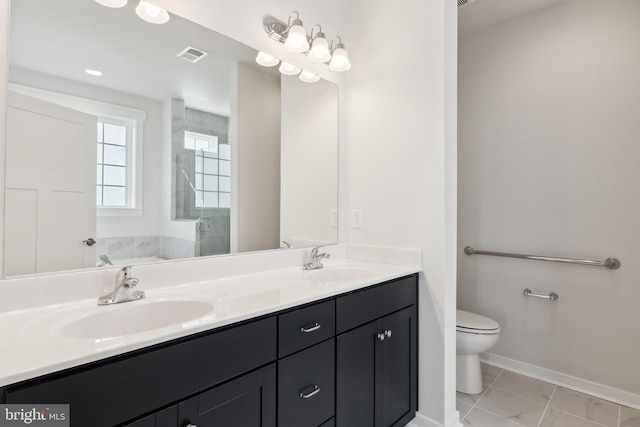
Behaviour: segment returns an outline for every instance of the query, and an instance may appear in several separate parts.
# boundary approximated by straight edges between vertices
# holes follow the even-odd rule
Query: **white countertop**
[[[220,327],[358,289],[421,271],[417,267],[361,261],[341,260],[325,262],[325,269],[304,271],[299,266],[178,285],[156,288],[146,288],[142,280],[137,289],[146,291],[146,299],[109,306],[97,306],[97,295],[93,298],[0,312],[0,334],[2,338],[0,356],[0,387],[171,340]],[[213,311],[197,319],[169,326],[121,336],[102,338],[66,338],[60,335],[60,330],[73,321],[98,313],[121,310],[168,300],[186,300],[203,301],[213,305]]]

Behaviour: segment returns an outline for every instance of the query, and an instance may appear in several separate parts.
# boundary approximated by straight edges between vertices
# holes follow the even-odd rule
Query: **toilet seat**
[[[500,326],[496,321],[478,314],[461,310],[457,310],[456,331],[471,334],[488,335],[497,334],[500,332]]]

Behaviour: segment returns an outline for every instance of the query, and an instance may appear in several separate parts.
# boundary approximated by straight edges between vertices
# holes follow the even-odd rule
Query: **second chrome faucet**
[[[139,282],[139,280],[131,276],[131,267],[127,266],[118,271],[114,290],[110,293],[102,296],[98,298],[98,305],[107,305],[137,300],[145,297],[144,291],[134,291],[133,289]]]
[[[326,259],[330,258],[330,254],[326,253],[319,253],[319,249],[322,247],[314,247],[311,251],[309,257],[308,262],[302,266],[304,270],[310,270],[323,268],[324,266],[321,261],[326,258]]]

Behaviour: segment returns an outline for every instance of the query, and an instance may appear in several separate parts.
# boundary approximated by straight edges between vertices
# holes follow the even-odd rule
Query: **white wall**
[[[638,118],[640,107],[640,2],[621,0],[573,0],[465,37],[460,43],[459,116],[459,307],[490,316],[502,325],[501,339],[491,353],[640,395],[640,343],[636,326],[640,324],[637,248],[640,230],[636,225],[640,216],[640,129]],[[513,259],[463,255],[460,249],[469,244],[479,249],[594,259],[619,258],[623,266],[618,270]],[[553,302],[523,297],[522,290],[527,287],[540,292],[557,291],[560,300]],[[483,7],[480,1],[471,7]]]
[[[280,246],[280,190],[281,186],[280,167],[280,141],[281,137],[280,124],[280,77],[265,73],[261,70],[242,64],[238,64],[232,83],[233,91],[231,103],[230,136],[232,166],[231,253],[240,252],[275,249]]]
[[[303,83],[298,77],[282,76],[282,160],[281,164],[282,172],[280,231],[281,239],[290,243],[297,247],[335,243],[337,239],[337,226],[332,226],[331,220],[332,210],[337,210],[338,166],[338,86],[323,79],[314,83]]]
[[[455,160],[456,2],[406,0],[398,2],[379,0],[355,0],[348,3],[348,47],[353,68],[347,73],[347,170],[349,209],[363,210],[363,229],[349,229],[349,243],[416,248],[422,249],[424,274],[420,278],[420,307],[419,414],[414,425],[457,425],[455,406],[455,245],[456,214],[455,210],[456,180]]]

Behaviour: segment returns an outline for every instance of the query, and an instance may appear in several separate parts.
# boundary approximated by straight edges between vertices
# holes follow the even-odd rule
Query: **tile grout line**
[[[469,410],[465,415],[460,421],[462,422],[471,412],[476,406],[477,404],[480,400],[490,388],[504,372],[503,368],[501,371],[496,377],[483,391],[480,396],[473,404]]]
[[[540,419],[537,427],[541,427],[542,420],[543,420],[550,406],[551,401],[558,387],[559,386],[554,386],[554,388],[551,394]]]

